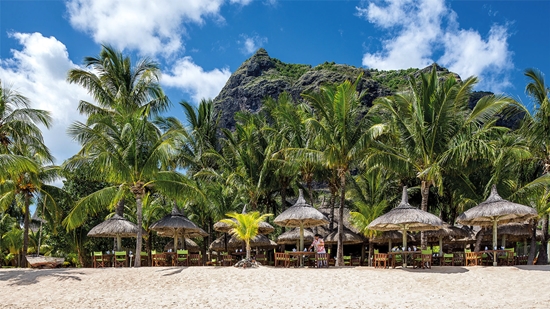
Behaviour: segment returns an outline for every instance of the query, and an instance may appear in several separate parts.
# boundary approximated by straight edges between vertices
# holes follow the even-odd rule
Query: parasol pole
[[[393,239],[389,238],[388,248],[388,252],[390,252],[392,249],[392,240]]]
[[[407,235],[406,226],[404,226],[403,229],[402,233],[403,241],[403,251],[406,251],[407,245]],[[407,263],[406,261],[407,259],[406,254],[403,254],[402,258],[403,262],[403,268],[405,268],[407,267]]]
[[[497,250],[497,227],[498,219],[494,218],[492,219],[493,223],[493,249]],[[497,266],[497,254],[498,253],[494,252],[493,257],[493,266]]]
[[[443,256],[443,236],[440,235],[439,238],[439,250],[440,262]]]
[[[502,248],[506,248],[506,239],[507,237],[506,236],[508,235],[504,234],[503,233],[501,244]]]
[[[301,220],[300,225],[300,246],[298,250],[298,251],[302,251],[304,246],[304,230],[303,223]],[[303,267],[303,258],[301,255],[300,260],[300,266]]]
[[[176,229],[174,229],[174,252],[177,252],[178,236]]]
[[[121,251],[121,238],[120,234],[117,234],[116,237],[117,247],[117,251]]]

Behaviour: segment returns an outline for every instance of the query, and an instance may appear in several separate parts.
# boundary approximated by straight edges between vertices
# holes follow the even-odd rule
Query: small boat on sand
[[[29,264],[32,268],[55,268],[63,264],[65,258],[46,256],[26,256],[27,260]]]

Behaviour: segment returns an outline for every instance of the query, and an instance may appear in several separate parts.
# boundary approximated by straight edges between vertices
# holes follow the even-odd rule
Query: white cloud
[[[84,89],[77,85],[72,85],[66,82],[66,75],[69,69],[78,67],[69,59],[66,46],[54,37],[45,37],[38,33],[14,33],[10,35],[22,45],[22,50],[11,49],[12,58],[0,59],[0,78],[4,87],[9,85],[16,90],[30,99],[33,108],[47,110],[51,112],[54,123],[50,130],[44,129],[43,134],[46,143],[59,163],[76,153],[80,147],[77,143],[72,141],[66,133],[67,126],[75,120],[83,120],[76,110],[79,100],[91,100]]]
[[[109,44],[119,49],[132,49],[137,50],[143,54],[153,55],[158,53],[169,55],[184,49],[182,38],[185,33],[184,23],[204,24],[204,17],[210,17],[218,19],[222,19],[219,12],[224,0],[188,0],[182,1],[160,0],[68,0],[67,5],[70,23],[73,27],[91,34],[95,42]],[[250,1],[231,1],[246,4]]]
[[[180,88],[185,92],[191,94],[194,102],[197,103],[204,98],[213,98],[218,95],[218,94],[229,78],[231,74],[228,68],[218,69],[214,69],[210,71],[206,71],[201,67],[194,63],[191,57],[184,57],[176,62],[168,74],[163,74],[162,76],[161,83],[166,86]]]
[[[438,63],[457,73],[464,78],[474,75],[480,78],[479,88],[499,92],[509,85],[508,75],[513,66],[511,59],[512,53],[508,48],[507,40],[509,36],[506,26],[493,25],[487,38],[483,38],[478,31],[461,29],[457,21],[457,14],[447,6],[444,0],[383,0],[369,3],[366,7],[357,7],[357,14],[387,32],[388,38],[382,41],[382,50],[372,53],[368,52],[364,54],[362,64],[368,67],[387,70],[394,69],[401,69],[413,67],[422,68],[434,62]]]
[[[243,54],[248,55],[254,53],[257,49],[261,47],[266,43],[269,41],[266,37],[261,37],[257,35],[255,35],[251,37],[245,34],[241,34],[241,35],[242,40],[237,41],[238,44],[242,44],[241,50]]]

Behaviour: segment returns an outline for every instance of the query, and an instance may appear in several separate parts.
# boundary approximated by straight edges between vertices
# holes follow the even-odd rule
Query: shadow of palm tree
[[[81,272],[74,272],[74,269],[54,269],[42,270],[24,269],[19,270],[13,270],[0,272],[0,281],[6,281],[10,286],[25,285],[30,285],[35,284],[39,282],[40,278],[47,277],[51,278],[54,277],[59,281],[71,280],[82,281],[81,276],[85,274]]]
[[[420,268],[412,269],[414,268],[409,268],[401,269],[404,271],[418,273],[431,273],[450,274],[465,273],[469,271],[469,270],[463,267],[459,266],[444,266],[442,267],[438,266],[434,266],[430,269],[424,269]]]
[[[517,265],[513,267],[515,267],[522,270],[535,271],[550,271],[550,265]]]

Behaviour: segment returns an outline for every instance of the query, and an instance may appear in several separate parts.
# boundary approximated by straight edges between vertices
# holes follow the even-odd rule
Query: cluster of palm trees
[[[281,93],[278,98],[266,98],[259,113],[240,112],[235,115],[236,124],[234,132],[219,127],[220,107],[210,100],[202,100],[197,107],[185,102],[180,103],[186,118],[184,123],[174,117],[163,116],[171,104],[159,84],[160,69],[151,59],[143,59],[134,64],[127,56],[109,46],[103,46],[99,56],[85,58],[86,69],[73,69],[68,74],[68,81],[86,88],[95,102],[80,101],[78,109],[88,120],[74,123],[68,128],[69,135],[81,144],[81,150],[59,167],[53,166],[53,159],[43,141],[38,125],[48,126],[51,122],[48,112],[31,109],[27,99],[7,88],[2,88],[0,119],[0,163],[4,172],[0,176],[0,213],[8,213],[20,206],[24,219],[24,234],[28,236],[29,204],[36,203],[47,222],[61,224],[65,230],[75,232],[94,217],[104,216],[122,203],[128,216],[147,231],[147,235],[138,234],[135,252],[142,251],[142,235],[146,240],[146,249],[152,249],[150,224],[176,203],[196,223],[212,234],[212,224],[245,206],[255,212],[277,215],[289,205],[288,199],[303,187],[310,203],[317,206],[320,195],[326,196],[332,215],[340,222],[331,222],[330,229],[336,227],[343,236],[344,207],[352,210],[352,221],[367,237],[373,234],[365,226],[393,205],[402,184],[417,188],[421,207],[452,223],[459,213],[483,200],[493,183],[498,184],[503,196],[537,208],[547,240],[548,229],[550,150],[550,120],[549,91],[540,72],[533,70],[525,71],[529,81],[527,91],[537,104],[533,113],[506,96],[485,96],[470,108],[470,98],[476,78],[463,81],[438,76],[436,70],[410,77],[405,91],[376,100],[371,108],[361,105],[360,100],[364,94],[356,91],[361,75],[354,81],[322,86],[316,91],[303,94],[299,103],[286,93]],[[76,175],[101,186],[77,198],[48,184],[57,175]],[[520,114],[515,128],[499,126],[501,120]],[[337,250],[337,265],[343,264],[343,240],[339,238]],[[55,202],[63,195],[65,211]],[[24,237],[23,254],[27,252],[27,236]],[[135,259],[135,266],[140,266],[140,259]]]

